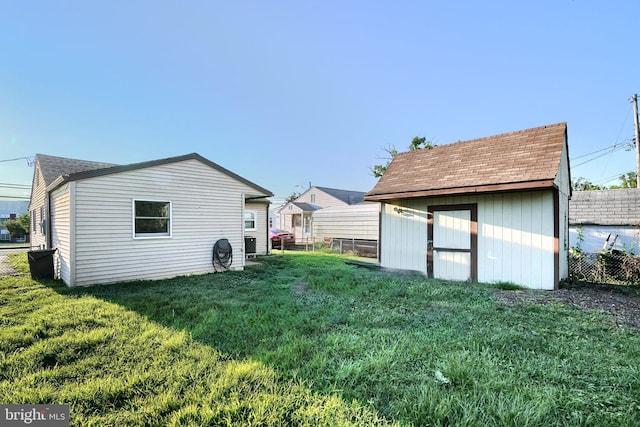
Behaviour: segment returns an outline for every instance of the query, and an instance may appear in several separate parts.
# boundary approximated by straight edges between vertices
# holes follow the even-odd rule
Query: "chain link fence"
[[[15,275],[21,274],[17,271],[11,266],[10,257],[15,256],[12,254],[25,253],[26,258],[26,252],[30,249],[26,247],[12,247],[6,248],[0,247],[0,276]]]
[[[604,251],[597,253],[570,252],[569,257],[569,278],[573,281],[591,283],[613,284],[620,285],[640,285],[640,256],[631,255],[613,250],[615,251]]]
[[[329,250],[333,252],[375,259],[378,259],[378,241],[376,240],[359,239],[351,238],[319,238],[313,239],[309,238],[302,241],[301,247],[306,251],[323,250]]]

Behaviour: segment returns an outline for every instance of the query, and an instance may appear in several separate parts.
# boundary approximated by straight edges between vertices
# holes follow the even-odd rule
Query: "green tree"
[[[17,219],[9,219],[4,221],[3,224],[13,238],[20,238],[24,236],[29,233],[30,225],[30,218],[28,214],[20,214]]]
[[[637,173],[633,171],[629,171],[619,176],[620,184],[611,186],[612,189],[621,188],[637,188]]]
[[[15,238],[20,238],[24,236],[25,232],[20,222],[14,219],[9,219],[3,222],[3,224],[9,232],[12,237]]]
[[[582,177],[579,177],[571,181],[572,190],[577,191],[583,191],[602,190],[607,188],[605,187],[594,184],[586,178]]]
[[[30,230],[30,218],[29,214],[24,213],[19,215],[18,216],[17,220],[21,225],[22,227],[25,232],[25,234],[29,234]]]
[[[394,146],[390,146],[384,149],[387,154],[388,155],[381,160],[386,160],[385,164],[381,164],[375,165],[371,168],[372,175],[376,178],[380,178],[386,171],[393,158],[398,154],[398,150]],[[421,137],[415,136],[412,140],[409,145],[409,151],[413,151],[421,149],[433,149],[436,145],[432,141],[428,141],[425,137]]]
[[[412,151],[420,149],[431,149],[435,147],[436,146],[432,141],[428,141],[425,137],[419,137],[415,136],[412,140],[409,146],[409,150]]]

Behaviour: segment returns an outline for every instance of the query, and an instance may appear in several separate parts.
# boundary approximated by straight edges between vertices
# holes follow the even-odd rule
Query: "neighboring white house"
[[[569,219],[570,247],[579,247],[583,252],[592,253],[602,250],[607,242],[611,245],[608,249],[623,250],[636,255],[640,254],[640,189],[634,188],[630,189],[623,189],[588,191],[574,191],[569,206]],[[581,233],[582,243],[577,239]]]
[[[568,276],[568,216],[570,192],[570,181],[566,122],[547,126],[398,154],[374,188],[365,196],[365,200],[381,202],[381,266],[389,268],[421,271],[431,277],[452,280],[490,282],[509,282],[535,289],[557,289],[560,281]]]
[[[364,192],[345,190],[314,186],[311,186],[294,200],[286,203],[282,206],[274,211],[274,220],[273,227],[277,228],[281,230],[294,233],[297,243],[311,242],[313,240],[312,227],[312,216],[314,212],[323,208],[354,205],[363,202]]]
[[[377,241],[379,236],[379,221],[380,203],[364,202],[353,205],[323,208],[315,211],[312,217],[313,229],[313,233],[317,241],[326,238],[350,239],[365,240],[373,240]]]
[[[19,215],[28,213],[28,208],[29,202],[21,200],[0,200],[0,242],[4,242],[15,241],[16,239],[11,236],[9,232],[3,224],[5,220],[13,219],[17,219]]]
[[[344,251],[351,251],[363,256],[371,256],[377,258],[378,254],[378,248],[380,213],[380,203],[374,202],[364,202],[353,205],[331,207],[315,210],[312,215],[312,233],[314,242],[323,242],[332,248]]]
[[[273,196],[271,192],[194,153],[188,155],[120,166],[37,154],[30,207],[32,222],[32,248],[55,249],[55,273],[67,286],[79,286],[145,279],[156,279],[214,271],[212,260],[214,244],[221,239],[228,239],[234,253],[229,269],[243,269],[245,262],[244,238],[255,236],[258,253],[267,253],[267,197]]]

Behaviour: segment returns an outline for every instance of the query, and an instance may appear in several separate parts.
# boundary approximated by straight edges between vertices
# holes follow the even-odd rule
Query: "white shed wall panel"
[[[568,278],[568,258],[567,253],[569,246],[569,229],[568,225],[569,213],[569,200],[571,185],[569,173],[569,162],[567,145],[566,140],[563,146],[559,171],[554,182],[559,190],[559,246],[560,256],[559,258],[560,278]]]
[[[70,224],[71,220],[70,211],[70,191],[68,183],[62,188],[51,194],[51,235],[52,247],[57,249],[54,255],[55,263],[55,275],[68,284],[71,280],[71,271],[70,267],[71,251],[71,239]]]
[[[427,213],[426,206],[422,200],[404,200],[402,206],[402,212],[395,212],[397,206],[384,203],[381,207],[382,212],[381,219],[380,243],[381,251],[381,266],[389,268],[418,271],[426,273],[427,267],[426,259],[427,251]]]
[[[379,234],[379,213],[380,205],[377,203],[363,204],[340,207],[331,207],[318,210],[313,213],[313,234],[316,239],[327,237],[349,239],[378,240]]]
[[[232,269],[242,268],[244,263],[243,218],[242,213],[243,193],[253,190],[228,176],[195,160],[183,162],[175,163],[88,179],[77,182],[75,213],[76,236],[75,265],[76,281],[70,284],[76,286],[142,279],[152,279],[212,272],[212,247],[218,239],[228,238],[234,252]],[[132,204],[133,199],[171,201],[172,236],[168,238],[134,239]]]
[[[531,288],[544,289],[553,289],[555,283],[554,264],[554,224],[553,191],[535,191],[529,192],[407,200],[398,205],[383,204],[381,239],[381,263],[383,267],[422,271],[426,273],[427,227],[427,211],[429,206],[478,203],[478,281],[484,282],[508,281]],[[402,212],[393,211],[402,206]]]

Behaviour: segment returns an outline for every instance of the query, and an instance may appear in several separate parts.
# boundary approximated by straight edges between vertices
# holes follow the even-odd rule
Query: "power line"
[[[570,159],[570,161],[574,161],[581,158],[588,157],[595,154],[600,153],[604,151],[612,150],[594,158],[583,162],[577,165],[571,165],[571,167],[575,167],[580,166],[593,160],[595,160],[608,154],[613,154],[613,152],[617,151],[621,148],[623,148],[628,141],[619,142],[620,138],[632,109],[630,105],[623,121],[617,136],[613,145],[604,148],[590,153],[575,157]]]
[[[0,162],[8,162],[22,160],[26,160],[28,165],[33,167],[34,161],[33,157],[20,157],[18,158],[8,159],[0,160]]]
[[[24,197],[14,196],[10,196],[0,195],[0,199],[7,199],[24,200],[30,200],[30,198]]]
[[[603,151],[615,148],[618,144],[616,143],[611,146],[586,154],[580,156],[574,157],[570,160],[575,160],[593,155]]]
[[[31,189],[31,185],[23,184],[22,184],[1,183],[0,184],[0,188],[4,188],[21,189]]]
[[[603,153],[597,156],[583,162],[576,165],[571,165],[572,168],[574,168],[585,164],[598,159],[605,156],[613,153],[620,150],[621,149],[625,146],[621,144],[617,144],[613,146],[615,148],[611,148],[610,151]]]

